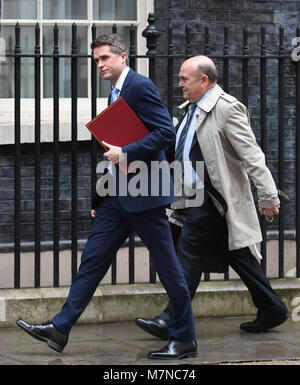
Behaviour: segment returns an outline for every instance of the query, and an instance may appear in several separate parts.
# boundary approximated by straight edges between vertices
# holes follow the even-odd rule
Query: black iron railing
[[[14,58],[15,102],[15,142],[14,146],[15,156],[15,227],[14,250],[14,287],[19,289],[21,270],[20,264],[21,248],[21,119],[21,81],[22,59],[26,57],[34,58],[35,140],[35,164],[34,229],[35,233],[34,244],[35,261],[34,278],[34,287],[40,287],[41,255],[41,101],[41,63],[44,58],[51,58],[53,62],[53,286],[59,286],[60,221],[59,216],[59,157],[60,153],[59,126],[60,115],[59,106],[59,85],[60,81],[59,64],[61,58],[70,58],[71,78],[71,157],[72,161],[71,184],[72,196],[71,239],[72,261],[71,268],[73,280],[76,274],[77,268],[78,236],[77,231],[78,191],[77,166],[78,142],[77,138],[78,68],[78,60],[83,57],[90,60],[91,72],[91,119],[96,115],[97,83],[97,70],[91,55],[78,55],[77,42],[77,24],[72,24],[72,50],[70,55],[61,54],[59,50],[58,27],[55,23],[53,30],[53,53],[49,55],[42,54],[40,50],[40,31],[38,23],[35,30],[35,53],[23,55],[20,44],[20,27],[18,23],[15,27],[15,54],[6,55]],[[285,108],[284,99],[284,74],[286,61],[291,61],[290,55],[284,52],[284,28],[280,26],[279,37],[279,50],[277,54],[267,54],[265,27],[261,28],[261,54],[253,54],[249,52],[247,27],[244,28],[241,54],[231,54],[229,48],[229,39],[228,26],[224,26],[223,53],[214,54],[211,49],[209,28],[205,27],[203,52],[198,52],[222,61],[222,87],[228,92],[230,85],[230,65],[232,61],[240,61],[242,68],[242,101],[248,107],[249,85],[249,66],[252,59],[260,61],[260,121],[261,147],[265,152],[267,148],[267,67],[269,60],[277,60],[278,67],[278,147],[278,189],[285,190],[284,141],[285,120],[284,115]],[[148,51],[146,55],[137,55],[133,25],[130,29],[129,58],[130,67],[135,69],[137,60],[143,58],[149,60],[149,76],[155,83],[157,75],[156,67],[157,59],[165,60],[167,92],[166,104],[172,117],[174,113],[174,105],[175,72],[174,60],[184,59],[192,55],[191,29],[187,26],[184,45],[186,52],[179,54],[174,53],[173,36],[173,26],[169,24],[167,50],[165,54],[157,53],[157,45],[160,34],[154,23],[154,17],[151,13],[148,20],[149,24],[143,33],[146,40]],[[296,234],[300,234],[300,84],[300,60],[295,64],[296,114],[296,159],[295,163],[296,177]],[[278,229],[279,259],[278,257],[279,271],[278,277],[282,278],[284,273],[285,206],[283,202],[280,213]],[[97,155],[98,149],[96,141],[91,139],[91,191],[95,192]],[[135,237],[132,233],[129,239],[129,283],[135,283],[134,261]],[[267,228],[263,219],[261,225],[264,239],[261,246],[261,252],[263,256],[262,266],[266,271],[267,238],[266,234]],[[300,237],[296,237],[296,275],[300,278]],[[155,282],[156,278],[155,270],[151,264],[149,282]],[[115,260],[112,269],[112,284],[117,283]],[[92,39],[96,38],[96,28],[94,25],[91,31]],[[210,280],[209,274],[205,274],[205,279]],[[117,32],[117,28],[113,25],[113,32]],[[230,278],[226,273],[224,279]]]

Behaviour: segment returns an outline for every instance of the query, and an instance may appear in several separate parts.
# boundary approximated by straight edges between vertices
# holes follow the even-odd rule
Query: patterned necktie
[[[175,160],[177,160],[181,162],[183,167],[183,156],[185,141],[189,127],[190,124],[195,110],[197,106],[197,104],[191,104],[187,113],[187,117],[185,125],[183,129],[179,138],[175,152]]]
[[[117,88],[113,87],[112,92],[111,90],[110,104],[114,102],[118,99],[118,95],[119,91]]]

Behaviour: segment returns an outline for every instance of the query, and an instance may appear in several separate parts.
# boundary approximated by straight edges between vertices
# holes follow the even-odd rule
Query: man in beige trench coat
[[[190,109],[177,126],[177,136],[174,156],[176,160],[193,164],[193,169],[189,179],[183,178],[183,185],[188,187],[193,182],[197,189],[204,191],[204,202],[196,207],[191,207],[187,198],[179,198],[172,205],[174,212],[183,214],[184,220],[181,234],[178,244],[178,255],[192,298],[200,281],[203,270],[203,256],[208,255],[208,250],[219,246],[229,264],[239,275],[247,287],[257,308],[257,316],[254,321],[241,324],[241,329],[250,332],[262,332],[282,324],[288,318],[288,309],[273,290],[260,265],[248,246],[254,246],[262,240],[260,226],[250,186],[250,178],[257,189],[259,212],[270,216],[279,214],[280,203],[277,189],[271,174],[265,163],[265,156],[257,144],[251,127],[247,108],[235,98],[224,92],[217,82],[217,71],[212,60],[204,56],[196,56],[185,61],[180,68],[179,85]],[[149,333],[164,339],[168,337],[168,322],[172,309],[169,303],[167,308],[158,316],[153,319],[136,318],[136,324]],[[195,171],[194,163],[198,161],[204,161],[204,182]]]

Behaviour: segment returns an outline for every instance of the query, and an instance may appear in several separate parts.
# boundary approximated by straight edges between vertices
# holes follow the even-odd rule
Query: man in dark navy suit
[[[165,170],[160,170],[160,174],[152,175],[151,162],[165,162],[164,149],[175,140],[175,131],[169,115],[161,100],[156,86],[147,78],[136,73],[127,66],[126,46],[123,39],[115,33],[101,36],[92,43],[93,55],[101,76],[112,83],[113,89],[109,99],[109,104],[121,96],[143,122],[150,132],[146,137],[121,148],[106,142],[107,151],[103,154],[111,163],[110,172],[119,174],[119,162],[126,157],[128,164],[136,160],[145,162],[147,170],[148,186],[159,183],[155,195],[149,194],[134,196],[128,191],[126,195],[119,194],[117,189],[116,194],[96,199],[91,214],[94,218],[92,231],[83,252],[80,266],[76,278],[72,284],[68,297],[61,311],[48,323],[33,326],[22,320],[17,321],[18,325],[33,337],[48,343],[50,347],[61,353],[68,341],[71,329],[88,304],[99,284],[111,265],[114,255],[124,242],[132,230],[138,234],[149,250],[161,282],[166,290],[174,310],[174,316],[170,319],[169,326],[170,342],[160,350],[148,353],[149,358],[165,359],[189,357],[197,354],[193,316],[189,291],[174,249],[171,232],[165,212],[165,207],[175,200],[170,176],[166,177]],[[162,185],[168,179],[169,193],[165,195]],[[128,184],[132,175],[128,174]]]

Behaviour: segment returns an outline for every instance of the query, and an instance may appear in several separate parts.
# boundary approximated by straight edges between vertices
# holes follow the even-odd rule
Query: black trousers
[[[178,258],[180,262],[187,282],[191,297],[192,299],[200,282],[203,271],[203,260],[207,255],[218,247],[221,253],[226,250],[228,234],[225,218],[221,217],[210,198],[206,197],[203,206],[195,208],[189,208],[181,233],[178,243],[177,250]],[[280,299],[272,288],[261,266],[248,247],[236,250],[224,252],[224,258],[227,258],[229,266],[238,274],[248,289],[251,295],[254,304],[258,310],[258,316],[263,316],[275,312],[287,312],[286,306]],[[172,308],[170,302],[164,311],[158,316],[168,322]]]

